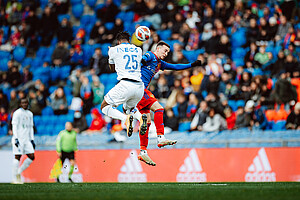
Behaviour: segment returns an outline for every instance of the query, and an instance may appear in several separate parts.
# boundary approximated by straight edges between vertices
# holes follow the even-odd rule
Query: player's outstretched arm
[[[161,60],[163,68],[169,70],[182,70],[187,69],[192,67],[201,66],[202,64],[201,60],[196,60],[195,62],[186,64],[173,64],[162,61]]]

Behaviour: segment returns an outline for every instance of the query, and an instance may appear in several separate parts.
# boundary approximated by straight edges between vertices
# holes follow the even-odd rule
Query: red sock
[[[145,134],[143,135],[139,134],[140,140],[140,149],[142,150],[146,150],[148,145],[148,136],[149,130],[151,123],[147,123],[147,129]]]
[[[154,113],[154,122],[156,127],[157,133],[157,135],[164,135],[164,130],[163,115],[164,109],[157,109]]]

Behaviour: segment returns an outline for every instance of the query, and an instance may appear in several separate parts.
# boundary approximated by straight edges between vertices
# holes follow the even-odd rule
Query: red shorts
[[[137,105],[138,110],[143,114],[144,113],[150,113],[150,109],[153,104],[154,103],[158,100],[155,97],[149,90],[145,89],[144,90],[144,94],[142,98]]]

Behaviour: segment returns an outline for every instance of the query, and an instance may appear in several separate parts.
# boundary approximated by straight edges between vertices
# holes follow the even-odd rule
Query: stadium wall
[[[234,182],[238,181],[245,182],[292,181],[300,181],[300,147],[282,147],[280,148],[227,148],[191,149],[172,149],[150,150],[148,152],[151,157],[157,164],[155,167],[144,164],[137,159],[138,150],[81,150],[76,153],[77,165],[72,178],[77,182],[177,182]],[[36,159],[33,163],[23,174],[23,180],[27,182],[53,182],[56,180],[50,178],[50,174],[53,176],[57,170],[54,164],[57,159],[56,151],[36,151]],[[11,176],[10,176],[12,159],[1,164],[1,182],[10,182]],[[60,179],[62,182],[67,181],[68,161],[65,161]],[[11,152],[5,151],[0,154],[2,158],[12,157]]]

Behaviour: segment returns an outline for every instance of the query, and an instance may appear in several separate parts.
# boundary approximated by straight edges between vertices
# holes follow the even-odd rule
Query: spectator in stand
[[[249,99],[250,91],[250,87],[252,75],[248,72],[244,71],[246,72],[243,72],[241,78],[239,82],[239,88],[240,98],[245,100]]]
[[[68,105],[64,91],[62,87],[59,87],[52,93],[50,97],[51,99],[51,106],[53,110],[55,115],[67,114],[68,112]]]
[[[179,121],[179,122],[183,122],[187,120],[187,112],[188,102],[186,97],[184,93],[182,92],[184,91],[182,91],[178,93],[176,97],[176,101],[177,103],[173,109],[175,116],[178,117]]]
[[[113,39],[117,39],[115,37],[117,34],[119,32],[124,30],[124,23],[122,19],[120,18],[116,18],[114,24],[114,26],[112,30],[110,30],[110,35],[111,33],[114,37]]]
[[[260,68],[270,60],[270,57],[269,57],[267,52],[265,50],[265,46],[260,46],[259,48],[259,52],[256,53],[254,57],[255,63],[255,67]]]
[[[71,53],[69,53],[70,59],[70,63],[73,70],[77,65],[81,65],[83,64],[83,60],[84,56],[83,57],[83,52],[80,45],[78,44],[76,44],[73,49],[72,47],[69,52]]]
[[[94,75],[92,77],[93,82],[92,83],[93,99],[93,105],[98,105],[103,101],[104,97],[104,89],[105,89],[103,84],[100,81],[98,76]]]
[[[300,102],[299,102],[295,105],[294,109],[288,116],[285,127],[287,128],[285,129],[295,129],[299,130],[300,128]]]
[[[277,77],[281,71],[283,71],[285,68],[285,60],[286,60],[284,52],[281,49],[278,53],[276,62],[274,63],[272,68],[270,69],[271,71],[271,77]]]
[[[267,32],[270,38],[268,39],[272,40],[274,39],[278,30],[278,26],[276,18],[273,16],[274,17],[269,18],[269,26]]]
[[[188,97],[188,103],[187,112],[187,116],[190,122],[192,120],[197,110],[197,109],[199,102],[195,94],[194,93],[190,93]]]
[[[250,25],[247,32],[247,40],[249,43],[254,42],[255,42],[259,34],[259,29],[256,22],[255,18],[251,18],[250,21]]]
[[[236,119],[235,128],[238,128],[236,129],[247,127],[246,120],[245,118],[246,114],[243,107],[241,106],[239,106],[236,112]]]
[[[73,129],[77,132],[75,133],[81,133],[86,130],[88,129],[88,127],[87,122],[85,116],[81,113],[82,112],[78,110],[74,112],[74,119],[72,125],[73,125]]]
[[[293,77],[293,72],[297,71],[298,70],[298,66],[299,62],[292,56],[294,55],[288,54],[286,57],[286,59],[284,63],[284,66],[288,77]]]
[[[82,84],[80,88],[80,96],[83,102],[83,114],[85,115],[89,113],[91,109],[94,105],[93,104],[93,91],[91,86],[89,82],[89,80],[86,76],[82,76],[81,78]]]
[[[98,29],[101,28],[99,27],[104,25],[102,24],[101,21],[98,20],[94,25],[90,33],[90,37],[89,44],[93,44],[96,43],[95,40],[97,38],[98,34]]]
[[[202,131],[203,129],[203,125],[206,121],[206,119],[208,115],[209,109],[208,105],[206,101],[201,101],[200,104],[199,108],[195,114],[195,115],[192,120],[190,127],[191,132],[192,131],[197,131],[195,130]]]
[[[210,108],[209,113],[208,111],[208,116],[206,117],[206,121],[203,125],[202,130],[205,132],[212,132],[224,130],[226,127],[226,122],[222,116],[216,113],[214,108]]]
[[[72,93],[74,97],[80,97],[80,93],[81,83],[82,85],[81,81],[81,77],[84,75],[82,75],[82,71],[80,67],[78,67],[74,70],[73,70],[69,78],[69,79],[72,83]]]
[[[95,34],[96,35],[92,37],[94,38],[90,38],[93,40],[93,43],[97,43],[101,44],[111,42],[111,40],[112,40],[114,36],[111,34],[109,34],[109,33],[104,25],[100,25]]]
[[[283,102],[284,104],[288,103],[293,100],[297,101],[297,94],[296,90],[289,80],[287,78],[287,73],[283,71],[282,71],[280,75],[280,77],[275,84],[275,88],[272,95],[276,103],[282,104]]]
[[[285,16],[283,15],[281,15],[280,18],[280,24],[277,31],[276,36],[277,38],[281,40],[282,38],[283,40],[286,34],[287,34],[290,27],[292,26],[290,22],[287,22],[287,20]]]
[[[51,8],[48,6],[46,6],[40,22],[40,31],[41,41],[41,45],[48,46],[49,46],[55,34],[58,27],[58,22],[56,17],[54,13],[52,11],[51,13]]]
[[[19,107],[19,99],[17,98],[17,94],[16,90],[12,90],[10,93],[10,99],[9,103],[8,112],[10,113],[15,110]]]
[[[186,50],[195,50],[199,48],[200,40],[200,34],[197,28],[193,28],[190,33],[186,47]]]
[[[230,130],[234,129],[236,121],[236,115],[232,110],[232,108],[228,106],[229,107],[225,108],[224,113],[226,118],[227,128],[229,130]]]
[[[30,90],[28,94],[29,99],[30,111],[35,115],[41,115],[42,113],[42,109],[44,105],[41,105],[37,97],[37,95],[34,90]]]
[[[70,23],[67,18],[63,18],[58,28],[57,33],[57,37],[58,41],[68,42],[70,45],[73,38],[73,32],[72,27]]]
[[[108,66],[108,59],[107,57],[102,55],[102,51],[101,48],[96,48],[92,57],[90,60],[90,69],[94,71],[94,73],[98,75],[98,76],[109,71],[110,71],[107,66]]]
[[[209,93],[212,93],[216,95],[218,94],[219,86],[219,81],[218,76],[217,78],[214,74],[210,74],[212,75],[209,75],[209,79],[206,87],[206,91]]]
[[[19,86],[22,82],[22,76],[20,72],[19,71],[17,66],[14,66],[10,69],[12,70],[8,72],[8,82],[10,83],[11,87],[15,88]]]
[[[229,39],[227,35],[221,35],[218,47],[218,49],[217,53],[224,55],[222,57],[226,56],[230,57],[231,55],[231,46],[230,48],[231,44],[229,43]]]
[[[100,8],[101,9],[96,10],[97,18],[101,19],[104,23],[109,22],[114,22],[116,16],[119,12],[119,8],[117,7],[113,1],[114,0],[106,0],[105,3],[104,7]]]
[[[164,120],[163,118],[164,123],[165,133],[169,132],[176,131],[178,130],[179,124],[178,118],[174,115],[174,113],[172,109],[166,109],[166,112],[164,114]]]
[[[65,46],[65,42],[61,40],[62,41],[59,41],[57,46],[54,50],[52,56],[52,61],[55,66],[62,66],[67,64],[69,59],[69,52],[67,48]]]
[[[184,20],[184,18],[182,14],[180,13],[176,13],[174,18],[172,19],[171,24],[172,22],[171,31],[172,29],[171,39],[175,40],[179,40],[182,26],[183,26]]]
[[[4,107],[0,107],[0,127],[6,126],[8,123],[8,114],[5,108]]]
[[[98,110],[98,109],[95,108],[91,110],[91,114],[93,119],[89,128],[85,131],[82,133],[93,134],[91,133],[101,132],[105,126],[106,124],[106,123],[101,114]]]
[[[210,23],[208,23],[204,25],[203,31],[201,35],[201,45],[200,45],[201,47],[206,45],[206,42],[211,38],[213,34],[212,29],[212,24]]]
[[[25,67],[23,70],[22,79],[22,84],[24,84],[29,83],[32,79],[33,77],[32,72],[29,71],[29,67]]]

